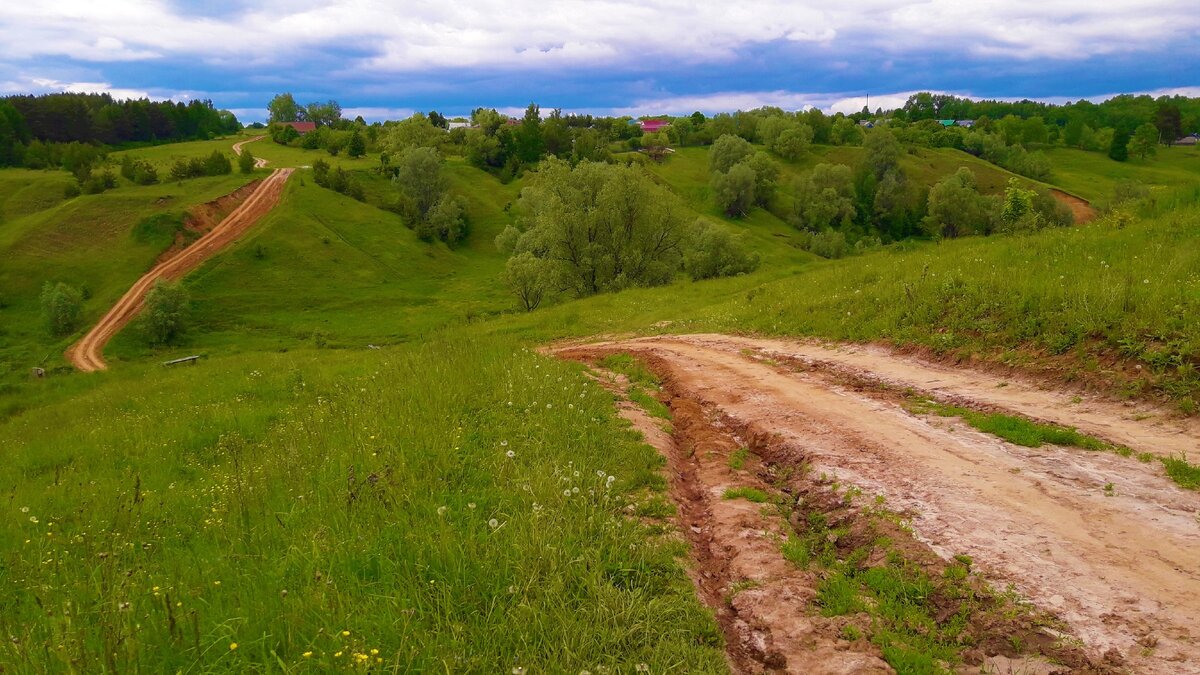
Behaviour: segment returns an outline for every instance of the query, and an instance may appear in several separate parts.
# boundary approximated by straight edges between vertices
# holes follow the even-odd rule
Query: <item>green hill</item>
[[[767,209],[729,220],[711,203],[706,149],[684,148],[650,170],[699,216],[732,228],[764,261],[753,274],[559,301],[530,313],[518,311],[498,276],[505,262],[492,241],[514,218],[523,179],[506,184],[454,157],[445,166],[453,190],[467,199],[471,233],[459,246],[421,242],[396,214],[316,186],[307,170],[295,173],[279,206],[248,235],[185,279],[195,307],[193,327],[179,347],[154,351],[131,329],[109,346],[113,370],[89,376],[65,372],[29,382],[27,367],[55,363],[72,337],[49,338],[40,325],[37,292],[46,280],[86,284],[85,324],[103,312],[172,241],[174,227],[145,225],[151,214],[174,214],[232,191],[249,179],[238,175],[116,190],[67,200],[60,197],[66,174],[0,171],[5,193],[0,233],[0,445],[7,452],[0,476],[10,514],[0,525],[0,566],[7,582],[0,596],[0,661],[19,671],[252,671],[319,672],[344,668],[468,672],[504,667],[532,672],[725,672],[721,633],[689,583],[658,456],[617,418],[612,396],[576,367],[537,353],[548,340],[601,334],[720,331],[889,342],[952,358],[986,360],[1195,410],[1200,394],[1200,248],[1197,207],[1021,235],[898,244],[843,260],[822,260],[797,248],[795,231]],[[1129,171],[1174,187],[1188,184],[1187,154],[1113,170],[1093,156],[1054,151],[1055,178],[1068,191],[1098,198]],[[902,160],[911,177],[925,185],[968,165],[986,192],[1001,191],[1011,175],[956,150],[916,150]],[[161,164],[229,147],[227,139],[127,151]],[[368,170],[378,159],[335,160],[364,183],[369,201],[381,204],[393,186]],[[307,165],[326,154],[257,142],[251,150],[279,164]],[[782,170],[791,177],[821,161],[854,162],[859,149],[820,147]],[[195,366],[166,369],[157,361],[184,352],[209,355]]]

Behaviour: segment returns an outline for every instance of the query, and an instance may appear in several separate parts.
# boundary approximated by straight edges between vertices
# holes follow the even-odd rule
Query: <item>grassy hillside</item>
[[[416,347],[338,357],[327,352],[226,358],[179,371],[130,365],[86,394],[0,423],[0,440],[7,458],[0,472],[10,515],[0,526],[0,563],[5,571],[0,658],[17,672],[245,671],[270,662],[289,672],[322,672],[341,667],[474,673],[501,665],[536,672],[631,672],[643,662],[654,672],[723,672],[725,665],[716,624],[695,598],[676,556],[683,551],[657,518],[630,519],[624,508],[638,509],[664,487],[656,452],[633,439],[613,417],[612,397],[572,366],[546,359],[505,340],[474,341],[456,333]]]
[[[383,211],[317,186],[303,172],[289,183],[282,203],[248,236],[186,280],[197,310],[195,330],[179,349],[209,351],[273,349],[313,343],[314,333],[330,346],[365,347],[367,343],[386,344],[406,341],[451,321],[462,321],[473,315],[509,308],[507,292],[496,282],[504,261],[491,242],[501,225],[492,209],[473,200],[473,232],[467,246],[459,249],[419,241],[395,214]],[[145,353],[138,336],[126,331],[111,348],[114,355],[128,357]],[[482,173],[476,180],[493,180]]]
[[[0,309],[0,382],[10,382],[35,365],[54,367],[62,363],[61,352],[76,336],[51,337],[42,324],[38,295],[44,282],[64,282],[86,289],[89,296],[84,305],[80,331],[103,314],[173,241],[174,230],[169,223],[156,229],[135,227],[148,216],[163,213],[179,215],[192,206],[216,199],[237,189],[252,179],[238,174],[156,185],[121,187],[99,195],[87,195],[68,200],[50,201],[53,205],[0,225],[0,292],[5,306]],[[48,184],[67,175],[50,173],[44,175]]]
[[[1155,157],[1144,159],[1132,157],[1127,162],[1117,162],[1108,158],[1105,154],[1065,148],[1054,148],[1046,151],[1052,167],[1051,181],[1069,191],[1100,204],[1105,204],[1112,198],[1115,185],[1122,181],[1139,181],[1152,188],[1153,192],[1161,194],[1180,189],[1193,189],[1200,184],[1200,148],[1192,147],[1161,148]]]
[[[0,229],[6,223],[54,206],[65,199],[65,190],[75,182],[70,175],[64,172],[21,169],[6,169],[0,172]]]

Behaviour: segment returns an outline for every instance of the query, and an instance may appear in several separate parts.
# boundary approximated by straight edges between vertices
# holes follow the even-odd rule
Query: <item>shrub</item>
[[[55,336],[61,336],[71,333],[76,328],[81,314],[83,298],[80,290],[61,282],[54,284],[46,282],[43,287],[40,298],[43,316],[48,331]]]
[[[691,238],[691,246],[685,254],[683,264],[685,272],[694,280],[731,276],[751,272],[758,268],[760,260],[756,253],[747,252],[741,244],[726,228],[703,221],[699,221]]]
[[[251,152],[243,146],[238,159],[239,170],[244,174],[251,174],[255,165],[255,159]]]
[[[151,345],[159,345],[173,343],[185,330],[188,321],[189,299],[187,291],[178,283],[169,283],[159,279],[146,297],[142,320],[143,331]]]

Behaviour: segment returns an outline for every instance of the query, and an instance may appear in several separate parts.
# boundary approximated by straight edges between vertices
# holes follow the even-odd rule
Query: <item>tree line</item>
[[[18,95],[0,99],[0,166],[28,166],[32,168],[56,168],[60,146],[74,144],[95,146],[194,140],[201,140],[239,131],[241,125],[231,112],[215,109],[211,101],[194,100],[189,103],[140,99],[116,100],[109,94],[60,93],[41,95]]]

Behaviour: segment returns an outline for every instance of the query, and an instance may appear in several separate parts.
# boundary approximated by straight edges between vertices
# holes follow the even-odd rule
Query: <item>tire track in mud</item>
[[[160,262],[143,275],[89,331],[66,351],[65,356],[76,368],[84,372],[91,372],[108,369],[103,354],[104,347],[122,329],[134,319],[143,306],[146,295],[159,279],[174,280],[182,277],[235,241],[275,207],[281,198],[284,186],[293,169],[281,168],[272,172],[246,200],[211,230],[174,256]]]
[[[1038,418],[1072,426],[1141,451],[1165,452],[1157,443],[1166,439],[1172,448],[1195,447],[1198,435],[1189,421],[1140,420],[1119,404],[1098,400],[1087,402],[1086,425],[1074,416],[1082,406],[1061,405],[1075,395],[1037,387],[976,372],[946,368],[870,348],[834,350],[815,344],[707,335],[645,338],[554,348],[559,357],[591,361],[613,352],[631,353],[651,363],[660,376],[670,379],[674,395],[696,402],[748,437],[771,436],[818,472],[885,500],[908,517],[916,536],[944,560],[961,553],[972,557],[985,578],[996,588],[1012,586],[1041,609],[1061,618],[1083,643],[1093,669],[1147,673],[1200,673],[1200,645],[1194,624],[1200,610],[1200,494],[1176,487],[1157,467],[1112,454],[1048,446],[1029,448],[1015,446],[944,418],[927,418],[906,412],[893,397],[844,385],[846,373],[934,392],[941,398],[956,396],[1020,414],[1032,409]],[[806,373],[778,365],[787,361],[813,366]]]

